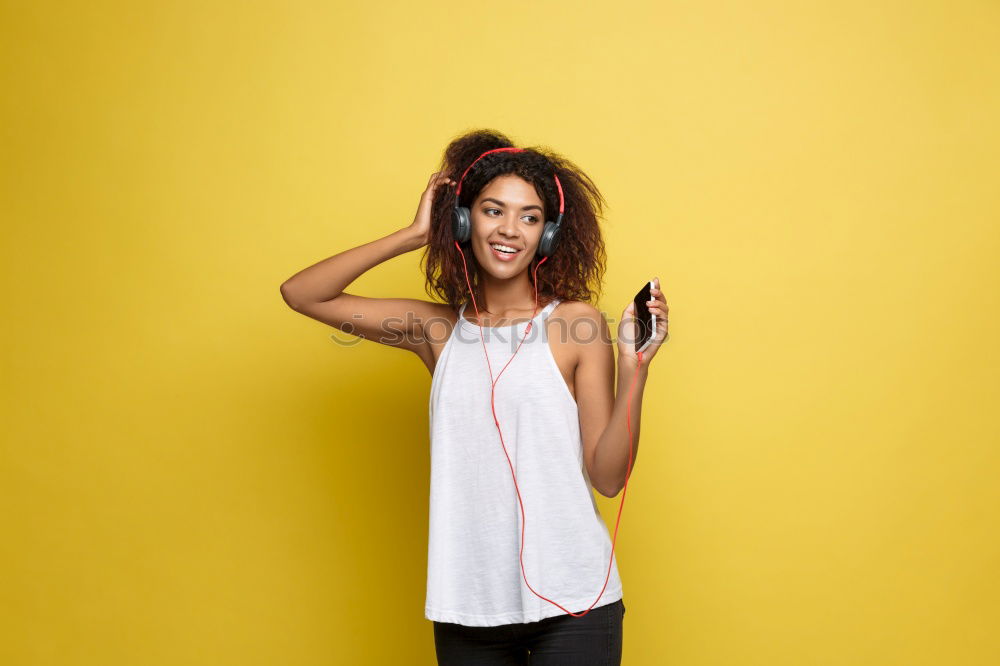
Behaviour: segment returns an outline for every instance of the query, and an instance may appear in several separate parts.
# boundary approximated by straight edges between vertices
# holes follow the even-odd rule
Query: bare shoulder
[[[563,327],[567,334],[566,341],[579,344],[604,340],[610,341],[607,335],[608,325],[603,313],[596,307],[588,302],[567,300],[558,304],[549,318],[559,327]]]
[[[594,306],[586,302],[566,300],[556,306],[546,321],[546,330],[551,352],[574,399],[579,401],[585,394],[585,390],[579,383],[589,381],[580,374],[585,371],[600,373],[610,355],[610,338],[607,324],[602,312]]]
[[[423,302],[424,314],[421,323],[422,332],[425,339],[432,344],[443,344],[449,336],[458,319],[458,309],[449,304],[425,301]]]
[[[553,311],[551,317],[564,319],[570,321],[582,317],[590,318],[599,317],[601,313],[598,309],[589,303],[583,301],[567,300],[562,300]]]
[[[457,310],[451,305],[447,303],[441,303],[429,301],[421,301],[426,312],[430,318],[438,317],[442,318],[455,320],[457,317]]]

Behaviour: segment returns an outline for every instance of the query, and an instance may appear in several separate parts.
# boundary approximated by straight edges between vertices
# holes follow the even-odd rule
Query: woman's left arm
[[[596,317],[603,334],[600,339],[579,342],[580,354],[575,377],[585,460],[592,485],[605,497],[615,497],[624,487],[631,445],[632,470],[637,458],[641,417],[642,398],[651,360],[668,334],[667,307],[656,278],[651,293],[650,311],[657,316],[657,324],[652,341],[642,354],[641,363],[634,349],[635,332],[634,303],[625,308],[618,329],[618,361],[616,374],[611,343],[607,336],[608,327],[602,315],[595,309],[587,314],[588,319]],[[613,386],[617,373],[617,392]],[[631,408],[629,404],[630,388],[632,393]],[[631,442],[628,426],[631,422]]]

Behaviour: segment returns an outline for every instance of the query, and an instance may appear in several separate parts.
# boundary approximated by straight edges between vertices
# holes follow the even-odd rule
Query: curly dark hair
[[[598,220],[602,219],[606,201],[589,176],[567,159],[544,147],[530,147],[518,152],[506,151],[485,155],[468,173],[462,184],[459,205],[470,207],[482,189],[499,175],[514,174],[532,184],[543,203],[543,220],[554,222],[558,214],[559,197],[553,174],[557,175],[563,190],[564,212],[557,247],[538,271],[533,271],[541,259],[536,253],[529,266],[530,275],[537,276],[538,301],[541,305],[554,299],[584,301],[594,305],[602,290],[606,259],[606,251]],[[467,296],[468,289],[462,259],[455,246],[451,226],[451,212],[455,204],[455,188],[448,187],[435,197],[432,209],[430,239],[421,261],[426,278],[425,291],[457,308]],[[515,146],[511,140],[497,131],[481,129],[468,132],[452,140],[445,150],[439,169],[457,181],[471,164],[487,150]],[[469,267],[469,280],[478,299],[481,292],[480,266],[473,252],[465,252]]]

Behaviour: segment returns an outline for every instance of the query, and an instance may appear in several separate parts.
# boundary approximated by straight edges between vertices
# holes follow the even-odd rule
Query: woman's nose
[[[517,235],[517,227],[515,221],[506,215],[501,221],[498,230],[506,236],[513,237]]]

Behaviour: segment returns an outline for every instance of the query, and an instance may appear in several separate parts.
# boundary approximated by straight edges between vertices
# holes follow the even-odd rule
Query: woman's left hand
[[[653,278],[654,286],[651,290],[651,299],[647,304],[651,313],[656,316],[656,326],[652,340],[642,352],[641,367],[647,367],[662,343],[669,338],[668,325],[668,314],[669,310],[660,288],[659,278]],[[624,311],[618,329],[618,340],[619,362],[628,364],[636,369],[640,364],[635,349],[635,341],[638,335],[638,324],[635,319],[635,303],[631,301]]]

